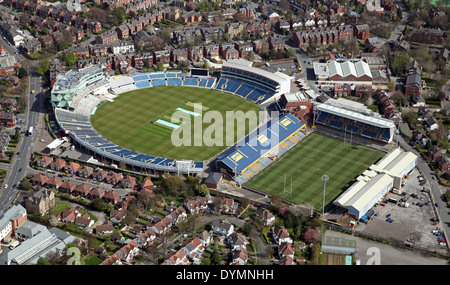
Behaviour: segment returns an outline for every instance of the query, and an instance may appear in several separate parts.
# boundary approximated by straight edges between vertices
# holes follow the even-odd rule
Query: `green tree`
[[[32,185],[28,180],[24,179],[21,183],[20,186],[22,190],[30,190],[32,189]]]
[[[157,62],[157,66],[156,64],[157,68],[157,71],[163,71],[164,69],[164,64],[160,63],[162,62]]]
[[[112,10],[111,15],[113,16],[113,20],[114,25],[119,25],[125,22],[126,20],[126,13],[124,8],[122,7],[117,7]]]
[[[20,67],[18,73],[18,77],[21,79],[28,76],[28,72],[27,71],[24,67]]]
[[[90,207],[95,210],[99,211],[103,211],[107,209],[107,205],[105,201],[103,199],[99,198],[95,199],[91,202]]]
[[[410,60],[410,57],[408,53],[404,52],[400,52],[395,54],[394,53],[394,57],[392,61],[392,69],[395,76],[401,76],[403,75],[407,64]]]
[[[209,194],[209,190],[207,186],[204,184],[203,184],[199,186],[197,191],[199,195],[205,196]]]
[[[50,66],[50,61],[47,59],[45,59],[40,61],[36,68],[36,71],[44,78],[49,70]]]
[[[179,176],[174,175],[169,177],[165,180],[166,190],[167,190],[169,195],[175,195],[179,194],[183,184],[185,183],[183,179]]]
[[[221,263],[221,259],[220,250],[219,250],[217,245],[214,245],[213,253],[212,253],[210,258],[211,262],[211,264],[216,265],[220,265]]]
[[[40,257],[37,262],[37,265],[51,265],[51,263],[44,258],[42,257]]]
[[[77,57],[74,52],[71,51],[67,53],[64,59],[65,63],[67,67],[71,67],[76,63],[77,59]]]

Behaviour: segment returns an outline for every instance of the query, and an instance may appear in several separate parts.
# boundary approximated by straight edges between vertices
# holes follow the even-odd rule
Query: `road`
[[[404,3],[404,1],[396,0],[393,2],[399,7],[402,12],[402,19],[398,26],[397,26],[391,34],[390,38],[386,41],[391,42],[397,42],[404,31],[409,20],[409,16],[407,7]]]
[[[7,177],[4,185],[8,187],[0,190],[0,211],[6,211],[18,194],[18,186],[25,175],[30,159],[36,135],[28,136],[22,134],[21,138],[16,149],[16,154],[13,159],[9,168]],[[41,78],[38,73],[31,71],[29,73],[29,90],[35,90],[36,94],[31,94],[31,91],[25,91],[29,93],[29,98],[27,116],[27,124],[25,130],[28,130],[31,125],[35,127],[37,125],[43,104],[43,100],[44,94],[41,93]]]

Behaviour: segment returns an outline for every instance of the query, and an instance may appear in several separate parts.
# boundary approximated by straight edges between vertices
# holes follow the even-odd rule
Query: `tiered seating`
[[[180,72],[166,72],[166,78],[181,78],[182,76],[181,77],[182,73]]]
[[[181,86],[182,84],[182,82],[180,78],[168,78],[167,81],[167,86]]]
[[[261,103],[263,102],[272,96],[273,96],[273,93],[267,90],[260,87],[258,87],[252,91],[246,98],[256,103]]]
[[[210,78],[206,79],[207,82],[206,87],[208,88],[212,88],[213,84],[214,84],[215,80],[214,78]]]
[[[136,82],[136,87],[141,88],[150,87],[150,83],[147,79],[147,81],[144,81]]]
[[[224,84],[228,81],[225,79],[221,79],[223,78],[219,79],[219,80],[215,88],[216,89],[222,91],[222,90],[224,86]]]
[[[243,83],[239,89],[234,93],[237,95],[239,95],[245,98],[247,96],[255,89],[255,86],[250,85],[245,83]]]
[[[197,78],[185,77],[183,81],[183,85],[186,86],[196,86],[198,85],[198,81]]]
[[[156,72],[158,73],[149,73],[149,76],[151,80],[158,79],[165,79],[166,77],[165,78],[165,73],[161,72]]]
[[[298,119],[291,114],[285,114],[275,123],[269,121],[265,124],[259,127],[244,138],[237,144],[237,149],[234,145],[220,154],[217,159],[216,167],[231,173],[235,173],[242,181],[246,181],[258,173],[268,165],[271,161],[272,156],[276,157],[282,154],[299,141],[289,139],[293,136],[297,135],[298,131],[305,127]],[[277,133],[271,130],[275,125],[277,129]],[[274,149],[269,154],[268,149]]]
[[[233,93],[240,87],[242,83],[237,81],[232,80],[228,80],[228,81],[223,91],[227,91],[228,92]]]
[[[152,86],[156,87],[157,86],[166,86],[166,80],[162,79],[163,80],[153,80],[151,81],[152,85]]]
[[[147,81],[149,80],[148,74],[140,74],[135,76],[134,75],[133,80],[136,82],[148,80]]]
[[[364,123],[360,123],[356,121],[344,118],[337,115],[332,114],[325,112],[321,112],[316,121],[317,122],[336,129],[370,138],[372,139],[376,139],[385,141],[389,141],[390,135],[389,129],[385,128],[376,128],[369,124]]]
[[[200,87],[204,87],[204,89],[207,85],[208,81],[209,80],[202,78],[198,81],[198,86]]]

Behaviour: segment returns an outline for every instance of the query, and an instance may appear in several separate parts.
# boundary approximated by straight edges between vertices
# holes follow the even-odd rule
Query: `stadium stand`
[[[284,114],[279,118],[270,120],[252,132],[247,136],[236,144],[226,150],[217,157],[215,165],[216,170],[227,174],[237,182],[242,185],[259,172],[266,167],[273,161],[299,142],[310,133],[309,129],[291,114]]]
[[[183,81],[183,86],[190,86],[197,87],[199,82],[197,78],[187,77],[185,77]]]
[[[260,91],[251,96],[243,90],[238,94],[258,104],[263,103],[271,99],[275,95],[280,95],[284,93],[290,93],[291,77],[279,72],[274,73],[258,68],[252,66],[253,63],[242,59],[234,59],[226,62],[222,65],[221,78],[240,82],[242,84],[246,84],[260,88]],[[223,86],[218,84],[215,89],[222,90],[224,87],[226,92],[235,93],[237,89],[233,83],[229,88],[227,85]]]
[[[147,81],[144,81],[136,82],[135,86],[139,88],[143,88],[150,87],[150,83],[147,79]]]
[[[177,166],[177,162],[179,160],[153,156],[126,149],[111,142],[102,136],[94,129],[90,123],[89,116],[79,114],[59,108],[55,108],[55,114],[60,125],[65,132],[80,145],[97,154],[108,158],[117,161],[123,160],[125,163],[145,169],[152,169],[162,171],[170,171],[174,172],[178,171]],[[199,161],[192,161],[190,164],[190,172],[199,172],[203,171],[203,162]]]
[[[165,79],[166,77],[165,73],[163,72],[156,72],[154,73],[149,73],[149,76],[151,80],[158,79]]]
[[[167,81],[167,86],[181,86],[182,84],[182,82],[181,78],[168,78]]]
[[[315,106],[316,114],[316,123],[320,124],[360,136],[387,143],[391,143],[395,130],[395,126],[392,121],[367,115],[362,112],[359,112],[326,104],[319,104]]]
[[[151,82],[153,87],[162,86],[166,86],[166,80],[164,79],[152,79],[152,81]]]

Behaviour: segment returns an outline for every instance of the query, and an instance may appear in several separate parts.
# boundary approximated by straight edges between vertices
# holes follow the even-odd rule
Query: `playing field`
[[[204,115],[210,111],[217,111],[222,115],[224,131],[226,124],[225,111],[236,111],[240,110],[244,112],[251,111],[258,113],[260,109],[258,105],[242,98],[229,94],[202,88],[174,86],[166,86],[140,89],[125,93],[114,99],[114,102],[106,102],[97,108],[95,115],[91,116],[91,122],[94,128],[107,139],[125,148],[147,154],[175,159],[190,159],[199,161],[209,159],[228,147],[225,140],[220,143],[210,146],[205,144],[203,138],[209,127],[217,126],[220,122],[213,120],[209,123],[202,123],[200,128],[194,127],[194,118],[200,112]],[[175,147],[172,141],[172,134],[177,126],[186,127],[189,122],[172,121],[172,117],[181,112],[187,114],[191,124],[190,142],[192,146],[184,146]],[[202,145],[194,146],[194,138],[198,139],[198,135],[202,137]],[[201,103],[204,108],[200,111],[194,109],[193,103]],[[177,136],[183,139],[189,138],[188,131]],[[215,138],[216,134],[208,134],[206,136]],[[250,131],[246,125],[246,134]],[[234,139],[238,138],[235,133]]]
[[[313,133],[276,161],[263,171],[249,181],[245,185],[262,191],[271,194],[279,194],[284,199],[301,204],[309,204],[318,210],[322,210],[323,191],[324,185],[322,179],[322,175],[329,175],[329,180],[326,185],[325,205],[329,204],[351,184],[353,180],[370,166],[385,155],[383,152],[378,151],[365,147],[346,144],[342,141],[323,135],[317,133]],[[292,180],[292,195],[290,195],[291,187],[291,178]],[[283,185],[286,178],[286,186]]]

